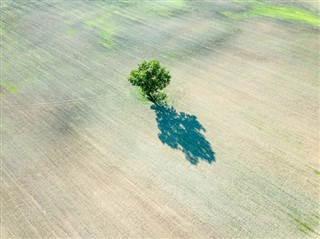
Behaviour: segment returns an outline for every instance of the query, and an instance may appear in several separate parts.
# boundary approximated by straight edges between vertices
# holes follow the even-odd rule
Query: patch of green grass
[[[71,28],[67,30],[67,34],[69,34],[70,35],[75,33],[77,31],[75,29]]]
[[[313,170],[313,171],[315,174],[320,176],[320,171],[317,169],[308,165],[305,165],[312,170]]]
[[[11,93],[16,93],[17,90],[16,87],[15,88],[12,84],[5,82],[2,81],[1,84],[1,86],[5,88],[5,89]]]
[[[136,87],[137,91],[137,98],[142,101],[148,101],[147,97],[146,96],[142,90],[140,89],[142,88]]]
[[[90,20],[85,21],[85,24],[90,27],[97,30],[99,34],[102,39],[101,44],[106,48],[110,48],[115,45],[113,38],[116,34],[116,27],[110,15],[106,13],[100,16]]]
[[[103,39],[101,43],[105,48],[109,48],[113,46],[115,44],[112,37],[115,35],[115,31],[113,27],[112,28],[108,28],[104,29],[101,31],[100,30],[100,35]]]
[[[171,61],[177,61],[178,59],[178,57],[173,54],[165,53],[166,54],[161,54],[160,57]]]
[[[0,30],[1,32],[7,29],[7,24],[5,22],[1,21],[0,24]]]
[[[282,20],[289,20],[309,24],[315,26],[320,26],[320,17],[306,10],[295,7],[290,6],[278,5],[274,5],[269,3],[257,2],[253,2],[250,10],[245,12],[240,13],[236,13],[227,11],[222,13],[227,17],[237,20],[243,19],[256,16],[262,16],[269,17]]]

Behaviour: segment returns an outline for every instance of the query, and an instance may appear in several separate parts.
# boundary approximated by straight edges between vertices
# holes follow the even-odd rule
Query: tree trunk
[[[149,93],[147,93],[148,98],[153,102],[155,102],[155,98],[153,97],[153,93],[152,95],[149,91]]]

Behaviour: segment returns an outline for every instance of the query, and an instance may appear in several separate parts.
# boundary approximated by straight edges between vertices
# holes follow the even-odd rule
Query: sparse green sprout
[[[159,60],[154,59],[148,62],[144,61],[138,65],[138,69],[132,70],[128,79],[131,84],[135,86],[139,86],[144,94],[152,101],[156,101],[165,99],[165,95],[161,90],[165,88],[170,82],[171,77],[170,73],[166,68],[161,66]]]

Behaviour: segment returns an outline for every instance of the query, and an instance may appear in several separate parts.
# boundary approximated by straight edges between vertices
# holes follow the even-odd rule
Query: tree
[[[128,79],[131,84],[135,86],[139,86],[144,94],[151,100],[155,100],[154,95],[158,92],[166,87],[170,82],[171,77],[170,73],[166,68],[161,66],[159,60],[154,59],[148,62],[144,61],[138,64],[138,69],[132,70]]]

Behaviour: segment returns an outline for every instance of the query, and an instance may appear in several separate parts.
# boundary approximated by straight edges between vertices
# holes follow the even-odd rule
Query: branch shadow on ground
[[[203,132],[206,132],[205,128],[201,125],[196,116],[187,114],[183,112],[177,112],[173,107],[165,105],[154,104],[150,108],[155,111],[156,115],[157,124],[160,131],[158,136],[162,143],[167,145],[174,149],[178,149],[182,151],[185,155],[186,159],[193,165],[197,165],[200,160],[204,160],[211,164],[215,159],[214,152],[212,148],[210,143],[204,138]]]

